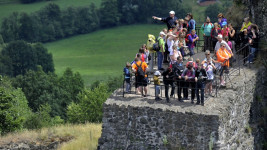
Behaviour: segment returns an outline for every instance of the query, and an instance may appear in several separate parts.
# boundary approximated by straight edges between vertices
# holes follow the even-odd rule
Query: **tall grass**
[[[40,130],[28,130],[21,132],[15,133],[11,133],[3,137],[0,137],[0,145],[7,144],[11,142],[11,141],[16,143],[17,142],[40,142],[40,140],[45,141],[52,137],[72,137],[72,140],[63,144],[59,146],[58,150],[93,150],[97,149],[98,141],[101,135],[101,131],[102,127],[101,124],[98,124],[89,123],[85,124],[75,125],[67,124],[49,128],[44,128]]]

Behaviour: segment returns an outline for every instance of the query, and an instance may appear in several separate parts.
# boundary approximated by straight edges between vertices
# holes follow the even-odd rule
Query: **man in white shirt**
[[[218,36],[218,40],[215,46],[215,52],[214,52],[216,55],[217,50],[220,49],[221,45],[221,43],[225,44],[227,50],[230,51],[231,51],[231,49],[228,45],[226,41],[224,41],[222,36],[220,33]]]

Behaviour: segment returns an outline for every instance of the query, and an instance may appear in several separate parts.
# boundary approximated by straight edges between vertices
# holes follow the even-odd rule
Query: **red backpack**
[[[190,35],[192,34],[187,34],[185,40],[186,43],[189,43],[189,38],[188,40],[189,35]]]

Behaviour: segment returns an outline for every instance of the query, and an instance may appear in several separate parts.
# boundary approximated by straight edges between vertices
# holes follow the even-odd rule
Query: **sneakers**
[[[173,98],[175,96],[171,95],[170,94],[170,98]]]
[[[201,103],[201,106],[204,106],[204,103]]]
[[[156,97],[155,100],[158,101],[163,100],[159,97]]]
[[[191,104],[194,104],[194,101],[192,99]]]
[[[166,102],[169,103],[170,103],[170,101],[167,97]]]
[[[200,105],[200,104],[199,100],[196,104],[196,105]]]
[[[190,98],[187,97],[183,98],[183,100],[190,100],[188,99]]]
[[[178,99],[179,102],[185,102],[181,99]]]

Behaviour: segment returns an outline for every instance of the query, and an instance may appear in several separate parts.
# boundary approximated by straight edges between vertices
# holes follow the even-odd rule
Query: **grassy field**
[[[89,124],[73,125],[67,124],[55,127],[48,128],[44,128],[40,130],[22,131],[24,132],[19,133],[15,133],[9,134],[3,137],[0,137],[0,145],[4,145],[10,143],[11,141],[15,143],[20,143],[24,142],[29,143],[35,142],[33,143],[46,143],[47,141],[54,142],[52,141],[57,141],[57,139],[61,139],[71,137],[71,140],[67,142],[60,145],[59,150],[93,150],[97,149],[98,141],[101,135],[101,131],[102,127],[101,124],[97,124],[87,123]]]
[[[30,13],[38,10],[51,2],[59,5],[61,9],[63,9],[70,6],[89,6],[92,2],[96,4],[96,6],[100,6],[101,0],[57,0],[38,2],[30,4],[21,4],[19,0],[0,0],[0,21],[1,23],[4,17],[8,17],[11,13],[16,12],[25,12]]]
[[[148,33],[158,36],[159,31],[163,29],[166,25],[132,25],[130,26],[125,26],[102,30],[94,32],[89,34],[81,35],[45,44],[48,49],[53,55],[56,71],[57,74],[61,75],[67,67],[69,67],[76,71],[80,72],[87,86],[91,84],[93,81],[100,80],[104,80],[109,77],[122,75],[124,73],[122,71],[124,66],[127,61],[131,62],[134,58],[139,48],[142,44],[146,43]]]

